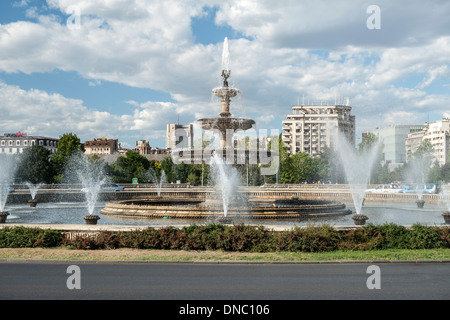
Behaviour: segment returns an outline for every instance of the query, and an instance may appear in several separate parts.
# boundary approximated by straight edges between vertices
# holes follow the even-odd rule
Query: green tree
[[[173,181],[172,177],[174,164],[173,165],[172,157],[170,156],[168,157],[167,157],[161,161],[161,169],[164,170],[166,177],[167,182],[169,183],[173,182]]]
[[[80,151],[84,152],[84,148],[76,134],[70,133],[66,133],[60,136],[56,152],[51,155],[51,160],[55,167],[56,172],[55,181],[61,181],[63,177],[64,169],[67,163],[71,156]]]
[[[150,165],[150,161],[145,157],[141,155],[136,151],[128,150],[125,155],[125,157],[122,156],[117,159],[113,166],[113,174],[115,182],[131,182],[133,178],[144,179],[145,177],[145,172],[149,169]]]
[[[53,183],[56,174],[56,170],[54,164],[51,160],[51,152],[42,146],[35,145],[28,148],[25,148],[23,153],[21,162],[20,162],[16,176],[21,179],[25,182],[30,182],[34,184],[43,182],[48,184]]]

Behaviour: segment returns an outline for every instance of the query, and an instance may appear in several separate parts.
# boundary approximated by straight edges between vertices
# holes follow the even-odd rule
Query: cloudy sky
[[[190,123],[201,117],[218,115],[221,104],[211,96],[211,89],[219,85],[223,43],[225,36],[229,39],[231,84],[241,90],[242,96],[232,101],[231,112],[236,116],[250,117],[256,120],[258,129],[281,129],[281,123],[294,105],[302,101],[327,100],[333,102],[347,96],[356,119],[357,138],[365,131],[394,124],[421,124],[439,119],[450,112],[450,4],[447,0],[370,1],[264,0],[25,0],[1,0],[0,8],[0,133],[21,131],[33,135],[57,137],[67,132],[76,133],[82,141],[98,137],[118,138],[123,147],[133,147],[136,140],[147,139],[154,147],[165,147],[166,123]],[[367,9],[372,5],[378,6],[380,13]]]

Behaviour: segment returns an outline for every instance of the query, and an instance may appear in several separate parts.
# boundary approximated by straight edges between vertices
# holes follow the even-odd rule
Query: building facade
[[[178,124],[167,124],[166,137],[166,149],[190,149],[194,144],[194,128],[193,124],[184,125]]]
[[[432,123],[426,123],[423,130],[409,134],[405,142],[406,161],[410,160],[412,154],[417,150],[424,140],[428,140],[431,144],[433,148],[434,159],[438,162],[440,166],[444,165],[448,161],[450,161],[448,158],[448,153],[450,150],[450,119],[445,118]]]
[[[119,144],[118,139],[107,139],[103,137],[104,138],[96,138],[90,141],[86,141],[84,142],[85,154],[89,156],[92,155],[96,155],[115,154],[119,149]]]
[[[292,106],[292,113],[287,115],[287,120],[282,121],[283,127],[282,140],[291,154],[302,153],[307,153],[313,156],[318,156],[327,148],[332,148],[337,150],[337,139],[339,135],[344,135],[352,146],[355,144],[355,116],[351,115],[351,107],[347,105],[333,105],[326,102],[322,104],[304,105],[296,105]]]
[[[37,145],[44,147],[52,153],[56,152],[59,139],[39,136],[29,136],[25,133],[21,133],[20,131],[16,133],[6,133],[2,136],[0,136],[0,154],[22,154],[25,148]]]
[[[398,167],[406,163],[406,155],[407,151],[406,144],[406,140],[409,134],[413,134],[410,136],[418,136],[414,133],[418,133],[420,138],[420,132],[424,130],[425,125],[394,125],[387,127],[381,128],[377,128],[371,132],[376,135],[383,143],[383,157],[384,164],[388,165],[389,170],[393,170]],[[411,143],[415,140],[411,140],[410,143]],[[412,148],[411,144],[409,148]],[[421,140],[419,144],[420,146]]]

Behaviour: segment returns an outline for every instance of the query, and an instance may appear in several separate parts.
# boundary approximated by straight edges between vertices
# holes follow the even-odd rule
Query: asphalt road
[[[0,261],[0,299],[7,299],[45,299],[59,300],[66,299],[108,299],[191,300],[210,300],[233,301],[252,300],[256,301],[269,300],[342,299],[430,299],[437,300],[450,298],[450,263],[379,263],[372,269],[370,263],[304,264],[295,264],[273,263],[266,264],[208,263],[152,263],[72,262]]]

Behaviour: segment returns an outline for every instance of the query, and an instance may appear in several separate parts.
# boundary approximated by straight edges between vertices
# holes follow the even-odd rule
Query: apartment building
[[[92,140],[84,142],[85,154],[88,155],[96,155],[115,154],[119,149],[119,144],[118,139],[108,139],[103,137],[101,138],[96,138]]]
[[[191,148],[194,144],[194,128],[193,124],[184,125],[178,124],[167,124],[166,135],[166,149],[186,149]]]
[[[346,104],[331,104],[327,101],[322,101],[318,102],[314,102],[310,105],[296,105],[292,106],[292,113],[287,115],[287,120],[282,121],[283,127],[282,140],[291,154],[302,153],[307,153],[313,156],[318,156],[327,148],[333,148],[337,151],[337,139],[339,135],[344,135],[351,144],[355,145],[355,116],[351,114],[351,107]]]
[[[21,154],[28,147],[36,145],[42,146],[47,149],[52,153],[56,152],[59,139],[55,138],[46,137],[40,136],[29,136],[25,133],[21,133],[20,131],[16,133],[6,133],[2,136],[0,136],[0,154]]]
[[[388,165],[389,170],[393,170],[398,167],[406,163],[406,157],[407,149],[416,148],[422,143],[422,135],[420,132],[424,130],[425,125],[393,125],[388,127],[378,128],[372,131],[383,143],[383,162]],[[406,140],[410,133],[413,138],[409,141],[410,145],[406,149]]]
[[[423,130],[409,134],[405,141],[405,145],[406,159],[408,161],[412,155],[422,143],[425,139],[429,141],[433,147],[434,153],[434,157],[438,162],[440,166],[444,165],[448,160],[447,155],[450,150],[450,119],[446,118],[442,119],[432,123],[426,123]]]

